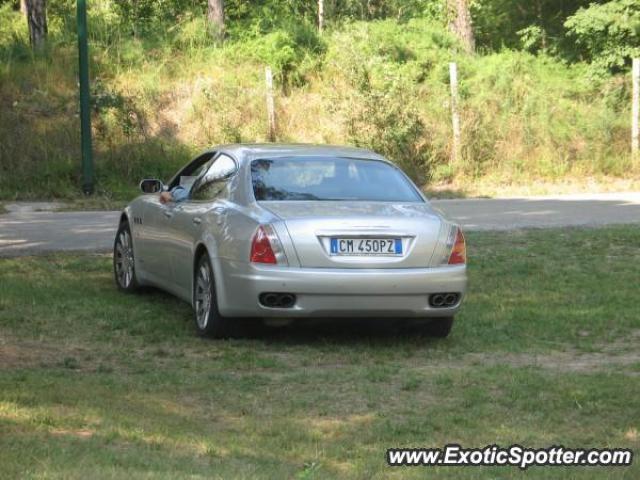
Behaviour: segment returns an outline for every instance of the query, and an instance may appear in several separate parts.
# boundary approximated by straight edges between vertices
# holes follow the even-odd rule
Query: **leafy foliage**
[[[576,54],[574,42],[566,37],[564,23],[566,19],[581,7],[587,6],[595,0],[533,0],[529,1],[511,0],[473,0],[471,4],[475,32],[478,43],[481,47],[493,50],[498,50],[504,47],[515,49],[523,48],[533,52],[543,51],[549,53],[556,53],[571,59],[576,58]]]
[[[321,60],[326,48],[325,44],[319,36],[315,27],[305,22],[292,23],[267,33],[235,44],[230,48],[243,58],[254,59],[271,66],[285,93],[289,91],[291,87],[300,85],[304,83],[305,75],[314,70]]]
[[[394,160],[418,183],[424,183],[431,175],[432,160],[440,155],[444,161],[447,155],[429,130],[417,99],[421,97],[421,88],[427,83],[441,84],[437,67],[441,53],[457,44],[447,32],[428,21],[415,19],[403,25],[391,20],[365,23],[356,23],[335,34],[327,55],[328,74],[333,77],[345,77],[351,86],[338,101],[347,120],[347,134],[350,142],[379,152]]]
[[[629,87],[623,70],[638,47],[638,4],[630,0],[617,0],[585,8],[587,0],[517,2],[513,0],[475,0],[471,2],[480,47],[477,55],[464,54],[445,23],[444,0],[325,0],[327,27],[321,36],[316,29],[316,1],[290,0],[226,0],[227,37],[221,46],[207,34],[206,3],[200,0],[105,0],[89,3],[94,145],[100,190],[123,199],[132,194],[141,175],[168,176],[198,149],[217,143],[265,141],[264,66],[270,64],[275,74],[278,141],[354,144],[377,150],[398,163],[418,182],[441,181],[525,184],[539,178],[548,180],[603,175],[631,177],[637,172],[628,155]],[[75,0],[49,0],[50,49],[37,59],[31,53],[24,18],[13,1],[0,2],[0,112],[0,198],[71,197],[78,185],[77,54],[75,24]],[[462,126],[462,161],[452,165],[450,96],[448,62],[459,62]],[[17,184],[31,187],[15,191]]]
[[[640,3],[636,0],[613,0],[601,5],[593,4],[586,8],[582,8],[565,22],[570,35],[575,38],[577,43],[585,49],[588,59],[592,61],[595,68],[601,71],[619,71],[628,64],[631,57],[640,56]]]
[[[142,34],[154,31],[168,23],[175,22],[176,19],[181,19],[186,13],[196,13],[203,14],[207,2],[196,0],[108,0],[109,5],[119,16],[123,24],[130,28],[131,32],[135,34]],[[205,30],[202,34],[207,34]]]
[[[23,26],[24,21],[16,16],[11,5],[7,3],[5,4],[0,4],[0,51],[4,50],[5,55],[12,51],[23,50],[28,43],[27,33]]]
[[[358,102],[358,108],[353,111],[348,126],[348,133],[350,141],[355,145],[366,147],[396,161],[401,168],[415,181],[420,184],[424,183],[428,174],[427,156],[428,152],[425,147],[426,127],[416,108],[412,106],[410,100],[411,96],[400,82],[393,82],[383,91],[365,87],[357,94]]]
[[[325,11],[326,19],[335,23],[358,20],[371,20],[391,18],[403,21],[418,17],[443,18],[445,0],[325,0]],[[317,18],[317,2],[305,0],[255,0],[251,2],[244,0],[228,0],[224,3],[228,18],[231,23],[239,23],[244,27],[248,24],[253,25],[252,31],[256,31],[256,27],[263,32],[281,25],[283,19],[292,19],[301,20],[313,23]]]

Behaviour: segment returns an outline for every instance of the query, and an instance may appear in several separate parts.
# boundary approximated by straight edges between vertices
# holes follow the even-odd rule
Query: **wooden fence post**
[[[632,101],[632,142],[631,147],[632,153],[632,157],[636,162],[640,155],[640,85],[640,58],[634,58],[632,65],[632,82],[633,86]]]
[[[268,124],[268,138],[270,142],[274,142],[276,137],[276,129],[275,110],[273,88],[273,81],[272,70],[268,65],[265,69],[266,93],[267,116]]]
[[[460,119],[458,109],[458,104],[459,100],[458,95],[458,82],[457,67],[456,63],[453,62],[449,64],[450,79],[451,97],[452,127],[453,131],[453,146],[452,157],[451,159],[453,164],[457,164],[461,159],[461,134]]]
[[[318,29],[320,34],[322,33],[324,26],[324,0],[318,0]]]

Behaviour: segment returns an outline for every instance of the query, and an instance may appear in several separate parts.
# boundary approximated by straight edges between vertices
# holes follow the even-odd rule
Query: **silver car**
[[[192,304],[196,329],[202,336],[227,337],[248,319],[261,319],[269,323],[285,323],[301,317],[366,317],[421,320],[430,335],[447,337],[466,290],[466,247],[461,229],[432,208],[421,192],[399,168],[372,151],[346,147],[297,145],[236,145],[222,145],[200,155],[179,171],[166,186],[159,180],[142,180],[143,193],[123,210],[114,246],[114,274],[119,289],[130,292],[143,285],[157,286]],[[161,203],[160,191],[189,193],[183,201]]]

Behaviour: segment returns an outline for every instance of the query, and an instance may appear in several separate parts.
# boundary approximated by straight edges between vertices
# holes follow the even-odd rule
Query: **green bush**
[[[346,78],[351,89],[346,89],[339,83],[342,94],[336,94],[336,103],[341,106],[347,121],[348,138],[351,142],[371,147],[389,155],[418,179],[454,179],[453,169],[459,177],[475,178],[492,174],[512,179],[535,175],[546,178],[558,178],[574,173],[613,171],[612,165],[629,165],[619,161],[625,154],[627,94],[616,78],[593,80],[584,64],[569,66],[548,55],[535,55],[509,50],[482,56],[458,55],[456,42],[436,22],[415,19],[403,25],[393,21],[356,23],[334,34],[330,39],[326,62],[326,78]],[[453,168],[449,163],[451,156],[451,126],[448,63],[454,60],[458,62],[460,82],[460,112],[462,123],[462,162]]]
[[[427,134],[426,127],[418,111],[412,104],[412,96],[401,82],[390,82],[384,91],[371,89],[361,85],[360,91],[356,94],[354,104],[349,116],[347,133],[349,142],[355,145],[371,149],[393,160],[418,184],[423,184],[429,175],[427,160],[428,156],[425,139]]]
[[[346,92],[337,95],[347,121],[347,135],[350,142],[380,152],[396,162],[417,182],[423,183],[430,178],[433,165],[448,160],[446,141],[431,129],[439,115],[441,106],[435,106],[436,112],[430,116],[432,98],[425,101],[424,90],[443,92],[446,86],[442,81],[439,67],[446,64],[447,51],[457,49],[457,44],[449,34],[434,21],[423,19],[414,19],[404,24],[390,20],[371,22],[356,22],[335,33],[331,38],[326,63],[328,67],[326,74],[328,78],[345,78],[351,87]]]
[[[291,87],[302,85],[307,75],[313,71],[321,64],[323,55],[326,49],[325,44],[319,36],[315,27],[304,22],[290,24],[285,28],[281,28],[269,33],[232,44],[228,50],[231,55],[245,59],[252,59],[266,65],[271,66],[277,81],[282,87],[284,92],[288,92]]]
[[[168,28],[167,33],[174,48],[181,49],[188,49],[192,51],[207,48],[215,45],[215,38],[211,35],[207,34],[209,26],[205,16],[201,14],[195,16],[190,13],[185,13],[178,23]]]
[[[498,51],[504,48],[515,49],[524,49],[533,53],[540,52],[557,55],[568,60],[575,61],[579,59],[580,49],[576,49],[575,40],[567,37],[564,22],[580,8],[589,6],[595,0],[547,0],[525,1],[503,0],[474,0],[469,2],[471,7],[474,30],[478,46],[481,50]],[[603,0],[596,0],[597,4]]]
[[[418,182],[437,180],[472,186],[477,180],[524,184],[539,179],[550,180],[605,175],[633,177],[638,171],[629,161],[629,76],[610,74],[593,77],[588,63],[567,63],[537,48],[540,37],[532,30],[527,35],[535,54],[512,50],[472,55],[464,54],[441,20],[427,14],[422,18],[335,22],[320,37],[311,19],[269,18],[258,21],[254,10],[246,14],[244,31],[231,31],[224,45],[217,45],[207,36],[203,5],[186,8],[174,19],[149,19],[154,28],[134,34],[115,6],[106,2],[91,2],[90,29],[94,148],[99,191],[123,199],[135,194],[139,178],[148,175],[166,178],[200,149],[223,142],[265,141],[264,65],[271,65],[276,75],[276,100],[278,140],[297,142],[351,143],[371,148],[394,160]],[[79,193],[80,157],[77,82],[77,51],[71,19],[72,0],[50,0],[58,18],[52,20],[50,50],[44,55],[31,55],[24,18],[9,5],[0,6],[0,198],[71,197]],[[458,62],[462,140],[462,160],[452,164],[451,108],[448,63]],[[150,8],[170,8],[172,1],[154,3]]]
[[[640,56],[640,3],[636,0],[613,0],[601,5],[593,4],[586,8],[582,8],[565,22],[569,34],[574,37],[577,43],[585,49],[589,59],[600,72],[619,71],[629,64],[629,58]]]
[[[0,59],[5,59],[7,62],[13,59],[24,59],[31,56],[28,34],[24,17],[13,9],[11,4],[0,5]]]

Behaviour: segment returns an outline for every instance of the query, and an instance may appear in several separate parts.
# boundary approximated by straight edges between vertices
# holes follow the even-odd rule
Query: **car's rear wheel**
[[[221,315],[218,309],[214,275],[210,260],[207,253],[203,253],[200,257],[197,263],[194,277],[194,317],[196,329],[199,335],[207,337],[218,338],[226,338],[232,334],[231,321]]]
[[[139,285],[136,277],[133,244],[130,228],[128,222],[123,221],[118,228],[114,244],[113,255],[114,276],[117,285],[120,290],[128,292],[132,292],[138,289]]]
[[[435,318],[430,321],[425,327],[425,332],[430,336],[438,338],[446,338],[450,334],[454,321],[454,317],[444,317],[442,318]]]

